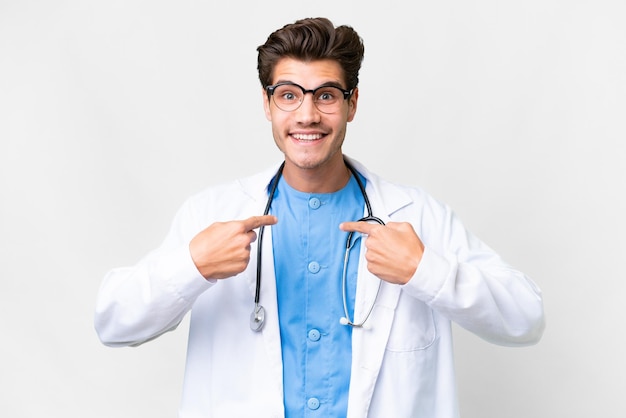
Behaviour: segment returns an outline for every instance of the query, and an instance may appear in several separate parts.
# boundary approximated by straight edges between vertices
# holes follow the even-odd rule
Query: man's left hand
[[[365,257],[368,264],[367,268],[371,273],[388,282],[396,284],[406,284],[413,276],[421,260],[424,250],[424,245],[414,230],[411,224],[403,222],[399,223],[391,222],[385,225],[362,222],[345,222],[339,225],[341,230],[348,232],[357,232],[367,235],[365,242],[367,250]]]

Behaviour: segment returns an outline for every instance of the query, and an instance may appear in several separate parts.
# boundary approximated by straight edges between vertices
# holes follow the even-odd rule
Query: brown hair
[[[358,75],[364,55],[364,46],[361,38],[351,27],[343,25],[335,28],[332,22],[325,18],[306,18],[284,26],[271,34],[265,43],[257,48],[258,54],[258,71],[261,84],[265,88],[272,83],[273,71],[275,66],[280,59],[288,57],[304,61],[312,61],[326,59],[337,61],[343,70],[347,89],[351,90],[358,85]]]

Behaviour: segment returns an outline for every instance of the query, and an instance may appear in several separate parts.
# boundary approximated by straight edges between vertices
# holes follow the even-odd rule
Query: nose
[[[314,97],[312,93],[308,92],[302,97],[302,102],[300,106],[296,111],[296,117],[298,122],[304,124],[316,123],[320,121],[321,115],[314,102]]]

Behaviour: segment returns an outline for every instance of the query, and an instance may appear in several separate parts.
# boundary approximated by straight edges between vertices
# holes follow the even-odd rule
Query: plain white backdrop
[[[463,418],[554,418],[623,417],[626,364],[624,359],[626,191],[626,8],[623,0],[532,0],[511,3],[493,0],[401,1],[174,1],[156,0],[64,1],[0,0],[0,327],[0,415],[8,417],[175,418],[183,375],[187,325],[138,348],[111,349],[100,344],[93,329],[93,312],[99,283],[109,268],[131,264],[160,243],[177,208],[187,196],[207,186],[253,173],[280,161],[262,110],[261,93],[256,71],[256,49],[274,29],[302,17],[327,16],[337,24],[351,24],[365,40],[366,55],[361,74],[359,112],[349,128],[344,150],[390,180],[420,186],[455,209],[468,228],[535,280],[544,293],[548,324],[542,342],[530,348],[495,347],[460,329],[455,330],[461,409]]]

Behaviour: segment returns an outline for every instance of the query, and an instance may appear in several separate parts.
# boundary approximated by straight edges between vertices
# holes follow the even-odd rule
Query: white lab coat
[[[498,255],[466,230],[451,210],[419,189],[390,184],[371,173],[355,160],[352,165],[367,179],[366,189],[375,215],[387,222],[410,222],[427,248],[414,277],[405,286],[383,283],[366,328],[353,330],[353,352],[347,417],[352,418],[408,417],[449,418],[458,417],[451,329],[451,320],[490,342],[505,345],[528,345],[540,340],[544,325],[541,292],[532,281],[503,262]],[[189,255],[188,243],[195,234],[214,222],[241,219],[262,213],[267,199],[267,185],[277,169],[273,168],[263,173],[222,186],[210,188],[189,199],[179,211],[164,243],[133,267],[113,270],[104,279],[98,297],[95,319],[96,329],[103,343],[112,346],[138,345],[174,328],[191,309],[190,332],[180,418],[237,417],[283,417],[282,368],[271,235],[271,227],[266,228],[263,244],[261,303],[266,309],[266,323],[261,333],[250,331],[249,322],[253,307],[256,273],[256,241],[253,245],[250,263],[243,273],[225,280],[207,281],[198,272]],[[354,317],[361,318],[374,300],[379,280],[367,271],[362,244]]]

